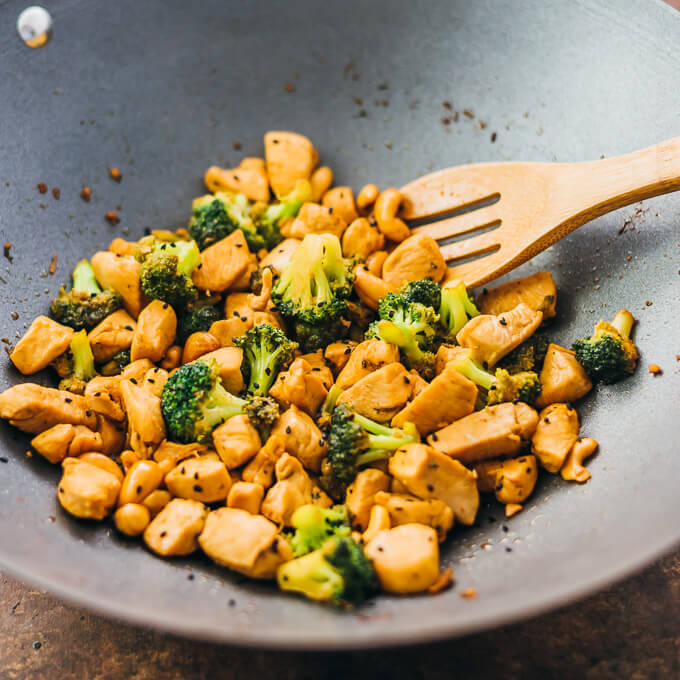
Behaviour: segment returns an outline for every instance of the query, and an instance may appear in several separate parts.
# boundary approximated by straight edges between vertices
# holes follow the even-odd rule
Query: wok
[[[201,176],[208,164],[233,165],[244,155],[261,155],[264,130],[291,129],[310,135],[340,184],[398,186],[433,169],[472,161],[509,160],[577,161],[622,153],[680,134],[680,17],[657,0],[560,0],[377,2],[318,3],[311,0],[185,3],[179,0],[100,2],[69,0],[51,3],[55,36],[47,46],[32,51],[21,42],[13,26],[24,2],[0,2],[0,229],[13,259],[0,258],[0,308],[4,335],[14,341],[34,316],[44,312],[78,259],[106,246],[114,236],[140,237],[146,227],[178,227],[186,223],[191,199],[202,192]],[[506,523],[498,506],[483,507],[476,527],[456,531],[443,550],[443,565],[455,567],[456,588],[436,597],[382,598],[355,612],[339,612],[280,594],[267,584],[250,583],[197,557],[164,562],[104,524],[76,522],[60,511],[54,495],[59,469],[25,454],[29,440],[3,423],[0,471],[0,568],[74,602],[122,619],[199,638],[256,646],[317,649],[403,644],[463,634],[530,616],[581,597],[642,567],[680,540],[678,428],[678,267],[678,196],[668,196],[600,218],[526,265],[518,274],[545,268],[554,272],[559,288],[559,316],[553,334],[564,345],[625,305],[640,319],[636,337],[642,353],[641,368],[629,381],[594,391],[581,403],[582,432],[600,440],[601,452],[589,465],[594,477],[584,487],[545,477],[522,513]],[[21,378],[7,360],[0,367],[2,390]],[[60,200],[35,190],[39,181],[60,189]],[[122,222],[112,227],[103,215],[117,209]],[[660,378],[646,373],[649,361],[664,368]],[[110,180],[109,167],[121,168],[122,183]],[[462,588],[476,588],[477,599],[461,599]],[[53,253],[59,257],[55,275],[46,273]],[[89,204],[78,197],[84,184],[92,190]]]

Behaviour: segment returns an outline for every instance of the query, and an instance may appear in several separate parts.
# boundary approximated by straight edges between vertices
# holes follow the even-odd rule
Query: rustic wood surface
[[[646,571],[583,602],[524,623],[457,640],[416,647],[355,653],[313,654],[255,651],[193,642],[117,623],[66,605],[45,594],[0,575],[0,680],[27,680],[36,679],[139,680],[213,678],[241,680],[304,680],[365,679],[454,680],[458,678],[525,680],[579,679],[584,680],[663,680],[680,677],[680,551],[659,561]]]

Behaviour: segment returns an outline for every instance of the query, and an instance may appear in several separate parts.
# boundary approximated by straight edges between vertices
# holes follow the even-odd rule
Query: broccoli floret
[[[348,537],[351,533],[348,511],[344,505],[338,505],[325,509],[312,504],[308,504],[298,507],[291,518],[291,524],[295,531],[289,542],[295,558],[321,548],[330,537]]]
[[[456,335],[470,319],[481,314],[476,306],[472,297],[468,292],[463,281],[451,281],[442,288],[441,293],[441,305],[439,308],[440,320],[440,324],[444,331],[444,337],[450,339],[454,339]]]
[[[119,309],[122,303],[120,295],[111,289],[103,291],[97,282],[92,268],[88,260],[83,260],[76,265],[72,275],[72,289],[68,293],[62,287],[57,298],[52,301],[50,309],[51,314],[57,321],[78,331],[82,329],[90,330],[108,316]]]
[[[342,255],[340,243],[336,236],[329,234],[311,234],[306,236],[272,290],[272,299],[305,352],[314,351],[345,335],[348,323],[343,317],[347,311],[347,299],[351,292],[354,277]]]
[[[332,415],[328,438],[328,454],[322,465],[321,485],[335,499],[342,499],[347,485],[354,480],[359,467],[375,461],[389,458],[395,450],[404,445],[421,441],[414,423],[406,423],[402,429],[392,428],[375,422],[350,410],[346,405],[340,404],[335,407]]]
[[[198,298],[198,291],[192,281],[191,274],[200,261],[200,254],[195,241],[176,241],[174,242],[157,242],[143,258],[140,273],[140,280],[143,293],[150,298],[161,300],[168,303],[177,309],[181,309]]]
[[[248,399],[244,407],[244,412],[248,417],[253,425],[258,431],[262,442],[264,442],[269,438],[272,429],[279,417],[280,412],[278,403],[272,398],[258,395],[254,395]]]
[[[187,339],[192,333],[208,331],[214,322],[218,321],[222,317],[216,303],[220,300],[214,296],[211,300],[199,300],[186,306],[178,311],[177,337],[181,344],[185,343]]]
[[[222,386],[217,364],[214,360],[198,360],[182,366],[171,375],[163,388],[161,396],[161,409],[170,438],[181,443],[206,442],[210,440],[213,429],[233,416],[243,413],[247,402],[231,394]]]
[[[548,346],[551,340],[546,333],[538,332],[514,349],[499,361],[498,366],[505,369],[510,373],[516,373],[528,371],[541,372]]]
[[[260,324],[250,329],[243,335],[234,339],[234,344],[243,350],[243,359],[241,368],[244,378],[248,383],[248,393],[263,396],[268,393],[279,372],[288,368],[294,357],[297,343],[290,341],[282,331],[269,324]]]
[[[251,250],[256,250],[262,246],[261,242],[250,214],[250,203],[244,195],[218,192],[214,195],[206,195],[195,200],[193,204],[192,215],[188,228],[190,235],[197,243],[201,251],[226,237],[237,229],[241,229]],[[251,246],[253,240],[258,241]]]
[[[401,295],[406,302],[410,302],[419,303],[436,310],[440,308],[442,297],[442,290],[440,286],[429,277],[424,279],[410,282],[403,285],[399,291],[399,295]]]
[[[60,357],[55,367],[60,376],[59,389],[81,394],[85,391],[86,383],[96,375],[93,355],[85,329],[73,334],[69,351]]]
[[[577,360],[581,363],[591,379],[595,383],[611,384],[618,381],[634,372],[637,363],[638,353],[637,348],[630,338],[630,334],[635,320],[630,312],[624,309],[617,313],[612,323],[601,320],[595,327],[593,335],[589,338],[582,338],[576,341],[572,347],[576,354]]]
[[[112,376],[120,374],[124,367],[130,363],[130,349],[124,349],[126,350],[121,350],[114,355],[110,361],[100,367],[100,373],[104,376]]]
[[[358,605],[372,595],[378,589],[378,581],[372,564],[356,541],[348,537],[330,539],[319,549],[285,563],[277,569],[277,583],[282,590],[298,592],[313,600],[331,602],[337,605]]]

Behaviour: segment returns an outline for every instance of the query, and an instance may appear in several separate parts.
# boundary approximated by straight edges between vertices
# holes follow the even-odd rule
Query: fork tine
[[[440,247],[440,251],[446,261],[463,258],[484,253],[493,250],[500,245],[497,235],[494,230],[484,234],[457,242],[448,244]]]
[[[440,239],[462,235],[468,232],[487,227],[501,221],[497,203],[490,206],[421,226],[414,228],[417,233],[422,234],[426,234],[435,239]]]

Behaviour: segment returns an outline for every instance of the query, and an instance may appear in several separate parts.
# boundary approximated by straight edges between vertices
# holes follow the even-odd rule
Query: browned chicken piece
[[[586,372],[576,358],[575,352],[552,343],[548,347],[540,377],[542,392],[536,402],[537,407],[542,408],[554,402],[572,403],[586,395],[592,388],[592,384]]]
[[[447,533],[454,523],[454,515],[452,509],[443,501],[436,499],[420,499],[412,495],[391,493],[380,491],[375,494],[375,502],[388,510],[392,526],[416,523],[423,524],[434,528],[440,541],[445,539]]]
[[[450,507],[456,520],[466,525],[470,525],[474,523],[479,504],[479,495],[477,487],[476,474],[457,461],[424,444],[411,444],[398,449],[389,461],[389,472],[397,479],[414,495],[423,499],[438,499]]]
[[[437,375],[441,373],[449,362],[461,358],[462,355],[467,355],[468,350],[457,346],[442,344],[437,350],[435,358],[435,372]]]
[[[397,289],[387,283],[384,279],[375,275],[368,269],[368,265],[357,265],[353,270],[355,275],[354,290],[361,301],[363,303],[372,310],[377,310],[379,305],[379,301],[389,293]]]
[[[55,359],[68,349],[74,333],[73,329],[58,323],[48,317],[41,315],[34,319],[26,332],[9,355],[12,362],[22,374],[29,375],[37,372],[45,368]]]
[[[125,411],[127,416],[131,448],[144,458],[149,457],[148,448],[154,449],[166,438],[165,425],[161,412],[160,399],[152,393],[128,380],[122,380],[120,386],[120,390]]]
[[[133,337],[130,356],[131,361],[146,358],[153,362],[159,362],[173,343],[176,334],[177,324],[177,317],[172,307],[167,303],[158,300],[154,300],[143,309],[138,318],[138,322]]]
[[[391,479],[383,472],[376,469],[368,468],[359,471],[354,480],[347,489],[345,503],[351,517],[353,529],[363,531],[367,528],[372,507],[375,503],[375,494],[380,491],[388,491]]]
[[[346,222],[349,224],[342,237],[342,252],[345,257],[357,257],[364,260],[373,253],[383,248],[385,243],[385,237],[378,229],[376,225],[363,216]],[[382,270],[382,265],[378,273],[372,272],[379,276]]]
[[[275,275],[280,275],[286,267],[299,247],[301,243],[300,239],[291,238],[287,238],[270,251],[260,262],[260,268],[272,267]]]
[[[284,438],[280,436],[271,435],[260,450],[243,469],[241,475],[241,480],[259,484],[265,489],[270,488],[274,482],[274,469],[277,461],[286,451]]]
[[[573,445],[560,471],[561,477],[567,481],[576,481],[580,483],[586,482],[591,476],[590,472],[583,465],[584,460],[596,452],[599,443],[594,439],[585,437],[587,438],[578,439]]]
[[[308,180],[318,162],[318,155],[313,145],[309,139],[299,134],[283,131],[270,131],[265,134],[264,139],[266,167],[269,183],[278,198],[282,198],[294,190],[298,180]]]
[[[206,361],[210,361],[214,360],[217,364],[219,375],[225,388],[233,394],[237,394],[243,390],[245,386],[240,368],[242,361],[242,349],[235,347],[223,347],[219,349],[201,356],[200,359]]]
[[[213,458],[209,453],[198,457],[193,457],[181,462],[165,476],[165,484],[172,495],[181,498],[191,499],[207,503],[212,503],[225,500],[231,487],[231,479],[226,467],[221,460]]]
[[[555,403],[546,407],[540,412],[537,426],[532,438],[532,451],[538,458],[545,469],[552,473],[557,473],[562,467],[572,447],[578,438],[580,426],[577,411],[566,404],[560,403]]]
[[[281,318],[277,313],[269,311],[253,311],[253,325],[255,326],[264,324],[268,324],[274,327],[286,331]]]
[[[205,249],[201,254],[201,262],[193,272],[192,279],[198,289],[221,293],[230,288],[246,270],[250,263],[250,253],[243,232],[237,229],[228,236]]]
[[[395,362],[387,365],[362,378],[348,389],[341,394],[337,401],[338,404],[346,404],[352,407],[359,414],[381,423],[389,422],[404,406],[411,396],[412,392],[412,385],[407,370],[399,363]]]
[[[79,456],[78,460],[92,464],[112,474],[122,483],[124,478],[124,474],[116,462],[106,455],[96,452],[89,452]]]
[[[230,290],[237,291],[250,291],[250,283],[252,274],[258,269],[258,261],[257,256],[252,252],[248,257],[247,263],[245,268],[237,279],[233,283],[230,287]]]
[[[513,403],[515,416],[519,427],[519,435],[522,441],[528,443],[536,429],[538,421],[538,413],[534,408],[523,402]]]
[[[346,390],[366,376],[388,364],[399,361],[399,349],[395,346],[378,339],[369,339],[360,343],[351,351],[347,363],[337,377],[336,384],[341,390]]]
[[[118,237],[113,239],[108,248],[108,251],[121,256],[133,256],[138,246],[137,242],[132,242]]]
[[[58,486],[58,499],[62,507],[71,514],[82,519],[95,519],[100,520],[107,516],[114,508],[121,485],[120,480],[113,474],[87,462],[74,458],[67,458],[62,462],[63,474]]]
[[[298,458],[307,470],[318,473],[320,469],[321,460],[327,453],[327,443],[322,437],[322,433],[312,418],[303,411],[292,404],[279,418],[271,433],[271,437],[278,437],[282,441],[285,451]]]
[[[439,575],[439,551],[436,533],[431,527],[420,524],[407,524],[378,532],[369,542],[366,548],[366,553],[375,568],[382,590],[398,594],[406,594],[424,591],[435,583]]]
[[[241,509],[225,507],[217,509],[208,515],[204,528],[198,539],[201,549],[216,563],[252,578],[263,579],[273,579],[278,566],[292,557],[292,552],[287,542],[278,536],[278,528],[274,523],[259,515],[255,515]]]
[[[70,424],[57,424],[34,437],[31,441],[31,445],[33,449],[53,464],[61,463],[69,454],[69,446],[75,435],[75,427]]]
[[[425,388],[429,386],[429,382],[422,378],[418,372],[414,369],[409,370],[409,378],[411,382],[412,386],[412,391],[411,400],[415,399]]]
[[[389,513],[385,507],[378,505],[373,505],[370,510],[369,519],[366,528],[363,532],[361,538],[361,544],[366,545],[381,531],[392,528]]]
[[[233,317],[237,317],[246,322],[252,322],[254,309],[250,306],[249,301],[250,294],[246,292],[235,292],[230,294],[226,297],[225,306],[225,318],[229,319]]]
[[[198,538],[203,530],[208,514],[208,510],[204,504],[194,500],[175,498],[166,504],[146,528],[143,535],[144,541],[149,549],[162,556],[186,556],[198,550]]]
[[[485,289],[477,300],[480,311],[487,315],[499,315],[513,309],[522,302],[533,310],[542,312],[544,320],[555,317],[556,293],[555,283],[550,273],[546,271],[540,271],[529,276],[511,281],[490,289]]]
[[[209,329],[209,333],[218,339],[222,347],[234,347],[234,339],[242,335],[253,326],[252,320],[249,322],[242,321],[240,317],[234,317],[214,322]]]
[[[541,323],[543,317],[541,311],[534,311],[523,302],[513,309],[498,316],[486,315],[480,315],[471,319],[455,337],[461,346],[472,350],[473,358],[478,362],[491,368],[502,358],[534,333]]]
[[[397,288],[405,283],[429,277],[438,283],[442,280],[447,270],[446,263],[436,242],[431,236],[417,233],[402,241],[389,255],[383,265],[382,276],[389,286]]]
[[[118,310],[107,317],[90,331],[88,338],[96,363],[104,363],[112,359],[115,354],[131,347],[137,322],[124,310]]]
[[[517,458],[502,460],[491,460],[478,463],[473,467],[478,475],[478,487],[481,492],[488,493],[494,493],[499,502],[505,504],[516,504],[523,503],[533,492],[537,480],[538,470],[538,465],[535,455],[526,455]]]
[[[92,428],[96,428],[96,416],[88,407],[85,398],[67,391],[62,391],[31,383],[23,383],[11,387],[0,394],[0,417],[9,421],[10,424],[27,433],[38,434],[60,423],[83,425]]]
[[[142,387],[151,393],[160,398],[162,393],[163,388],[168,379],[169,375],[168,371],[161,368],[156,367],[149,370],[145,375],[141,383]]]
[[[257,311],[264,311],[273,306],[271,299],[271,294],[273,287],[274,275],[271,267],[266,267],[261,270],[261,284],[259,294],[247,293],[247,303],[250,309]]]
[[[331,233],[340,239],[347,226],[346,222],[330,208],[313,203],[304,203],[297,216],[291,222],[284,224],[281,228],[281,234],[287,238],[303,239],[310,234]]]
[[[95,413],[100,414],[119,422],[125,420],[125,414],[122,408],[122,401],[120,393],[120,384],[121,380],[120,376],[105,377],[97,376],[87,383],[84,394],[88,408],[94,411]]]
[[[181,444],[164,440],[154,452],[153,456],[153,460],[158,463],[165,475],[176,466],[176,465],[183,460],[209,452],[209,446],[196,443]]]
[[[328,392],[321,378],[303,358],[298,358],[292,362],[288,370],[280,372],[270,390],[269,395],[278,401],[285,410],[293,404],[311,416],[315,415],[325,400]]]
[[[261,506],[261,513],[270,520],[280,526],[291,526],[290,520],[297,507],[311,503],[313,486],[311,480],[298,459],[285,453],[277,461],[275,467],[276,483],[267,491]]]
[[[442,428],[456,420],[473,412],[477,393],[476,385],[452,367],[447,367],[421,390],[419,394],[411,401],[393,418],[391,423],[392,427],[402,428],[406,422],[413,422],[422,436]]]
[[[209,167],[204,176],[205,185],[211,193],[228,191],[242,194],[254,201],[268,202],[270,196],[268,179],[264,159],[248,157],[243,159],[237,167],[232,169],[225,169],[215,166]]]
[[[339,186],[328,190],[323,195],[321,202],[323,206],[331,208],[346,224],[350,224],[353,220],[357,219],[358,215],[356,207],[352,188],[348,186]]]
[[[103,441],[100,433],[82,425],[71,426],[74,428],[74,435],[69,445],[68,451],[68,455],[75,457],[87,452],[100,452],[103,448]]]
[[[126,428],[125,424],[117,422],[99,414],[97,416],[97,432],[100,434],[102,442],[101,452],[108,456],[116,456],[122,452],[125,447],[126,441]]]
[[[244,415],[238,415],[231,418],[213,430],[213,443],[218,454],[228,469],[232,470],[243,465],[252,459],[262,447],[260,436],[248,417]]]
[[[248,512],[253,515],[259,514],[261,505],[264,495],[264,489],[261,485],[249,482],[237,481],[232,485],[227,498],[227,507],[240,509]]]
[[[466,464],[501,456],[511,456],[519,452],[524,434],[529,438],[531,426],[531,411],[536,412],[525,404],[501,403],[470,414],[454,422],[450,425],[430,435],[426,441],[434,448]]]
[[[311,367],[313,372],[321,379],[322,383],[327,390],[334,384],[334,378],[331,368],[328,366],[321,349],[317,350],[317,351],[304,354],[301,354],[298,358],[304,359]]]
[[[122,380],[128,380],[137,384],[141,384],[147,372],[155,367],[153,362],[149,358],[144,358],[133,361],[124,368],[120,375],[112,377],[111,380],[118,380],[118,389]]]
[[[338,375],[346,365],[353,350],[357,346],[356,342],[346,340],[331,343],[324,349],[324,357],[326,361],[330,366],[333,374]]]
[[[316,480],[312,477],[312,504],[323,508],[327,509],[333,506],[334,502],[318,485]]]
[[[141,264],[133,256],[122,256],[106,251],[99,251],[92,256],[91,263],[96,278],[102,288],[115,290],[121,297],[125,308],[132,317],[136,319],[147,301],[141,290],[140,277]]]

